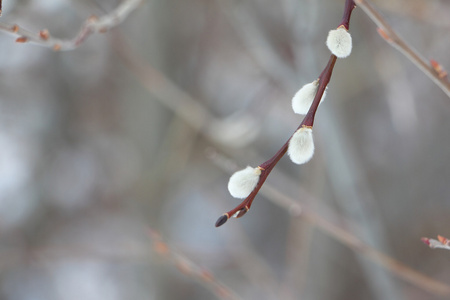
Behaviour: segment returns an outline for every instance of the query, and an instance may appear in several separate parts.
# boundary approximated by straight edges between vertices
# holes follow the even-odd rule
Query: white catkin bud
[[[329,49],[333,54],[339,58],[344,58],[350,55],[352,48],[352,39],[350,34],[344,27],[340,27],[330,31],[327,38],[326,44]]]
[[[253,191],[257,184],[261,173],[261,169],[252,167],[248,165],[245,169],[235,172],[230,178],[228,184],[228,189],[231,195],[236,198],[246,198]]]
[[[306,84],[296,93],[292,99],[292,107],[293,111],[297,114],[306,114],[308,111],[316,95],[318,89],[319,81],[318,79],[310,83]],[[320,104],[323,101],[326,95],[326,89],[322,96]]]
[[[303,127],[296,131],[290,140],[287,152],[290,158],[294,163],[299,164],[303,164],[309,161],[312,157],[314,153],[314,145],[312,133],[312,129],[307,127]]]

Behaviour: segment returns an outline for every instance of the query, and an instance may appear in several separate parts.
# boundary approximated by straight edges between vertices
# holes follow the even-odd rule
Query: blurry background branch
[[[114,35],[113,48],[126,66],[141,83],[157,100],[192,127],[193,129],[202,133],[208,140],[219,145],[229,147],[242,147],[249,144],[255,139],[259,132],[255,121],[251,116],[246,113],[221,119],[216,117],[199,101],[191,96],[170,79],[156,69],[143,59],[143,57],[133,49],[133,45],[127,42],[123,34],[118,33]]]
[[[447,77],[447,74],[440,64],[433,60],[430,60],[430,63],[425,59],[412,47],[402,38],[398,35],[390,25],[374,7],[369,0],[355,0],[356,4],[368,15],[379,28],[380,35],[392,46],[403,54],[434,82],[437,86],[441,88],[448,97],[450,97],[450,82]]]
[[[47,29],[43,29],[38,34],[23,28],[19,25],[15,24],[7,24],[0,21],[0,30],[7,32],[18,37],[15,42],[24,43],[29,42],[46,47],[51,48],[56,51],[64,51],[76,49],[92,34],[97,33],[103,33],[123,22],[131,12],[135,10],[144,0],[123,0],[119,6],[108,14],[100,17],[92,16],[84,22],[76,36],[71,39],[59,39],[52,36]]]

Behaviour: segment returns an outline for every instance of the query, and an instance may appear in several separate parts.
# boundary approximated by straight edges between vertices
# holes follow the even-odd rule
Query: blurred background
[[[377,264],[367,253],[342,243],[310,217],[299,215],[299,206],[282,207],[276,202],[285,197],[355,236],[366,244],[429,277],[450,285],[450,251],[430,249],[420,241],[420,237],[450,236],[450,117],[450,99],[409,61],[380,38],[372,21],[356,7],[349,27],[354,41],[351,57],[337,61],[325,102],[318,109],[314,133],[316,152],[309,164],[298,166],[283,158],[265,183],[278,191],[279,196],[264,187],[246,216],[215,229],[216,218],[239,203],[227,193],[229,173],[248,165],[256,166],[271,158],[301,123],[302,117],[291,112],[291,98],[301,86],[316,79],[330,58],[325,42],[328,31],[340,23],[345,1],[313,0],[146,0],[120,25],[104,34],[93,35],[75,51],[57,52],[29,43],[17,44],[14,36],[0,31],[0,298],[9,300],[74,299],[334,299],[446,299],[450,298],[408,282]],[[450,69],[450,2],[442,0],[379,0],[374,3],[400,35],[425,56]],[[1,22],[15,24],[35,32],[47,28],[52,36],[72,39],[88,16],[108,14],[121,3],[117,0],[4,0]]]

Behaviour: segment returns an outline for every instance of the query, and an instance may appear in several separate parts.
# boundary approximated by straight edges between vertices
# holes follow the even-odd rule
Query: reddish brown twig
[[[287,141],[274,156],[259,166],[261,173],[258,183],[248,197],[233,209],[223,214],[216,222],[215,226],[218,227],[224,224],[232,216],[239,218],[246,214],[249,210],[255,198],[271,171],[282,157],[286,154],[291,136]],[[334,66],[337,58],[335,55],[331,55],[327,65],[318,78],[319,82],[318,90],[311,106],[308,112],[301,123],[298,127],[297,130],[304,126],[310,128],[313,126],[316,113],[320,102],[327,86],[331,78]],[[355,7],[355,4],[353,0],[346,0],[343,17],[338,27],[343,26],[348,30],[352,11]]]
[[[444,73],[440,73],[433,64],[433,62],[430,64],[416,51],[401,38],[392,28],[376,9],[372,5],[369,0],[355,0],[355,2],[372,20],[379,28],[378,31],[383,38],[392,46],[399,51],[418,67],[423,72],[450,97],[450,83],[448,80],[447,76],[443,76]]]
[[[51,48],[56,51],[63,51],[72,50],[80,46],[88,37],[94,33],[103,33],[116,26],[125,20],[129,14],[137,8],[141,4],[142,0],[124,0],[117,8],[110,13],[101,17],[92,16],[86,20],[75,37],[71,39],[60,39],[52,37],[49,32],[45,29],[36,34],[15,24],[13,25],[7,24],[0,22],[0,30],[8,32],[17,37],[16,42],[23,43],[30,42],[42,46]]]

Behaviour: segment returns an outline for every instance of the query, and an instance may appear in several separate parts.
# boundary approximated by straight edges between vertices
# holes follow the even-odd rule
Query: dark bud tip
[[[215,224],[215,227],[219,227],[226,223],[227,222],[229,218],[228,214],[225,214],[218,218],[218,219]]]

